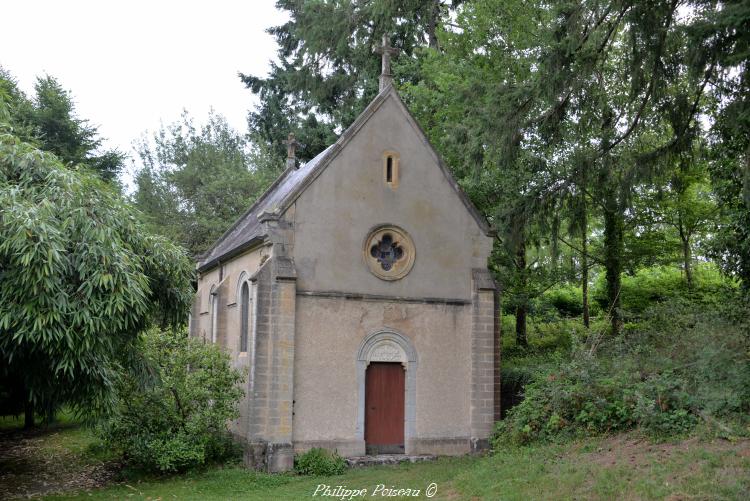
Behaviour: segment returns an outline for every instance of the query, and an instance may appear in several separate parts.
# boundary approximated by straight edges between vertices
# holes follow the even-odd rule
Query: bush
[[[688,289],[685,279],[680,269],[668,266],[655,266],[638,270],[635,275],[623,275],[620,297],[621,301],[621,307],[626,314],[639,316],[657,303],[680,297],[688,299],[695,303],[707,306],[718,306],[727,295],[731,295],[736,288],[736,284],[724,277],[716,266],[710,263],[695,265],[693,272],[695,284],[692,290]],[[608,300],[606,293],[605,275],[601,273],[594,287],[593,294],[594,300],[603,311],[607,311]]]
[[[580,319],[557,318],[553,321],[541,321],[533,317],[527,317],[527,337],[528,347],[524,348],[516,345],[515,326],[515,317],[511,315],[503,315],[501,322],[503,360],[524,358],[532,354],[540,355],[558,352],[569,352],[574,339],[583,335],[586,331]]]
[[[303,453],[295,456],[294,465],[295,472],[302,475],[330,476],[342,474],[346,468],[346,463],[344,459],[335,452],[331,452],[325,449],[319,448],[313,448]]]
[[[563,284],[551,288],[545,292],[533,302],[533,310],[540,313],[553,308],[559,316],[566,317],[575,317],[580,316],[583,312],[582,291],[581,287],[571,284]]]
[[[100,433],[107,444],[122,451],[127,462],[147,470],[165,472],[184,471],[233,454],[235,450],[227,429],[228,421],[238,417],[238,403],[244,394],[238,385],[243,379],[241,374],[230,367],[229,358],[217,347],[189,337],[184,331],[162,331],[153,328],[141,338],[147,371],[152,377],[145,380],[142,374],[122,373],[117,383],[115,412],[100,426]]]
[[[508,412],[507,418],[498,424],[494,440],[495,446],[505,442],[522,443],[629,429],[638,426],[654,434],[669,435],[689,431],[700,419],[746,421],[750,408],[750,344],[747,306],[729,296],[725,296],[725,306],[706,310],[697,306],[695,302],[678,298],[658,305],[646,311],[640,323],[630,325],[618,339],[605,339],[594,351],[586,341],[578,345],[572,358],[544,371],[533,373],[524,390],[524,400]]]

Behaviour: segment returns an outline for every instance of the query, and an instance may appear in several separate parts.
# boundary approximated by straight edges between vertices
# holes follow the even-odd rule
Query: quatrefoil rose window
[[[408,234],[402,229],[395,226],[381,226],[372,231],[365,242],[364,254],[365,260],[371,272],[378,277],[385,280],[397,280],[409,273],[414,263],[415,253],[414,245]]]

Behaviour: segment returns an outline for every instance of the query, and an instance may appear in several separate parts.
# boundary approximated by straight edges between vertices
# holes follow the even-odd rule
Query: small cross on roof
[[[284,140],[281,142],[287,146],[287,159],[292,160],[296,158],[296,148],[302,145],[296,140],[294,133],[289,133],[287,140]]]
[[[401,50],[390,46],[389,38],[387,34],[383,34],[382,41],[382,45],[373,49],[375,53],[381,54],[382,60],[382,65],[380,79],[380,90],[382,91],[386,86],[392,82],[392,77],[390,60],[392,56],[398,55]]]

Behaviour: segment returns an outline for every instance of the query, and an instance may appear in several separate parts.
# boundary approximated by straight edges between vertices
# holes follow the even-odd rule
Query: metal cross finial
[[[380,92],[389,84],[392,83],[392,77],[390,61],[391,57],[399,54],[400,50],[391,46],[390,45],[388,34],[384,34],[382,40],[382,46],[373,48],[374,53],[381,54],[382,60],[382,66],[380,78]]]

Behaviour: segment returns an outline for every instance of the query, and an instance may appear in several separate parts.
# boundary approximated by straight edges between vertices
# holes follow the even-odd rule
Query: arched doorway
[[[414,436],[415,420],[415,402],[416,368],[417,364],[416,353],[408,338],[397,332],[384,330],[371,334],[363,341],[358,354],[357,363],[359,395],[359,408],[357,424],[357,438],[365,442],[366,454],[410,453],[410,439]]]
[[[399,362],[371,362],[366,369],[365,386],[365,429],[364,436],[367,454],[397,454],[405,452],[404,428],[405,378],[405,367]]]

